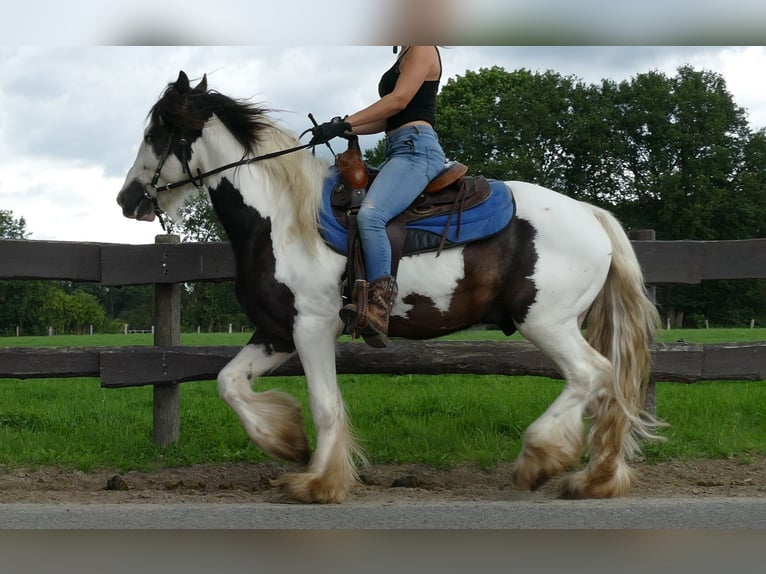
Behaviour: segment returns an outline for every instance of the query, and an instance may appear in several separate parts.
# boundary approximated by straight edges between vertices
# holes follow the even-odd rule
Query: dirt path
[[[29,471],[17,469],[0,469],[0,503],[105,503],[128,502],[158,503],[169,502],[220,502],[242,503],[282,501],[278,492],[270,487],[270,480],[286,470],[285,466],[270,462],[258,464],[201,465],[150,472],[119,472],[107,470],[85,472],[46,468]],[[556,498],[558,480],[553,480],[534,493],[516,490],[510,484],[510,465],[502,465],[487,471],[469,465],[443,471],[423,465],[376,465],[363,470],[363,482],[349,498],[350,502],[485,500],[535,500]],[[653,465],[639,465],[639,482],[634,491],[633,497],[660,498],[687,496],[713,497],[766,497],[766,455],[745,461],[736,459],[689,461],[676,461]]]

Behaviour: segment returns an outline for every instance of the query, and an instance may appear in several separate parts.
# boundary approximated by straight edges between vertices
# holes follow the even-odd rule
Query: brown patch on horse
[[[410,307],[406,317],[391,316],[388,334],[393,336],[417,339],[431,338],[461,330],[480,323],[499,325],[506,334],[514,333],[516,323],[523,323],[529,308],[535,301],[537,289],[531,277],[534,273],[537,257],[533,239],[536,232],[527,221],[515,218],[504,230],[493,237],[471,243],[464,247],[464,277],[459,280],[451,298],[449,309],[445,312],[438,309],[430,298],[414,293],[405,296],[401,300]]]

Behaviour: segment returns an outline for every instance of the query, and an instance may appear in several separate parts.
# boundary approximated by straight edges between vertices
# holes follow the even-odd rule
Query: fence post
[[[656,415],[656,381],[652,374],[648,385],[644,408],[649,414]],[[656,233],[654,229],[636,229],[628,232],[628,235],[631,240],[644,241],[656,241]],[[650,298],[656,305],[656,285],[646,285],[647,291]]]
[[[154,345],[167,347],[180,345],[180,304],[181,285],[158,283],[154,285]],[[178,441],[180,434],[180,384],[170,385],[153,385],[153,436],[155,443],[161,446],[167,446]],[[180,243],[180,236],[167,234],[155,236],[155,244],[173,244]]]

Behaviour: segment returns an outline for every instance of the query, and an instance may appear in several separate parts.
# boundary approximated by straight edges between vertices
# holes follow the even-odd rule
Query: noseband
[[[165,214],[161,209],[158,202],[158,195],[160,191],[164,191],[171,188],[171,184],[163,186],[159,186],[157,184],[161,175],[161,171],[172,149],[173,143],[176,137],[174,130],[167,141],[150,183],[151,187],[156,191],[154,195],[149,193],[148,189],[144,189],[144,196],[152,202],[155,214],[160,222],[163,230],[165,231],[166,227],[163,215]],[[202,174],[197,173],[201,176],[196,179],[192,176],[189,161],[189,147],[186,139],[182,137],[178,140],[181,147],[181,162],[185,172],[189,177],[183,182],[188,183],[194,183],[195,187],[200,191],[203,187]]]
[[[168,139],[149,185],[156,191],[154,195],[150,194],[148,189],[144,188],[144,197],[151,201],[156,215],[163,229],[166,230],[164,218],[164,213],[160,207],[158,201],[159,193],[177,188],[191,183],[200,191],[204,186],[204,178],[211,176],[232,168],[256,162],[281,156],[311,147],[310,143],[262,155],[233,162],[205,172],[197,171],[197,176],[192,175],[189,163],[190,147],[185,137],[181,137],[178,142],[181,147],[181,163],[188,178],[159,186],[157,184],[160,178],[162,169],[171,152],[177,133],[173,131]]]

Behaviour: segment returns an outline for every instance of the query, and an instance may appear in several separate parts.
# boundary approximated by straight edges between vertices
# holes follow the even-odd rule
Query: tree
[[[750,232],[741,237],[766,237],[766,127],[756,132],[751,133],[744,144],[742,164],[736,183],[738,196],[747,199],[737,202],[740,204],[737,213],[737,217],[741,226]],[[727,216],[726,212],[722,215]]]
[[[619,175],[621,170],[619,149],[614,140],[614,127],[617,122],[619,109],[615,101],[616,92],[615,85],[608,81],[604,81],[599,85],[586,85],[579,83],[575,85],[570,95],[573,111],[566,128],[563,132],[561,145],[566,151],[566,168],[564,176],[565,182],[559,190],[577,198],[610,209],[621,199]]]
[[[101,327],[105,322],[106,314],[96,298],[92,295],[78,290],[70,295],[61,289],[51,288],[38,311],[45,325],[53,327],[57,333],[83,334],[89,330],[89,326]]]
[[[17,328],[26,333],[35,333],[42,332],[45,327],[39,316],[38,311],[48,292],[48,287],[43,281],[11,281],[0,281],[0,333],[7,335],[15,334]],[[29,236],[24,218],[15,218],[11,210],[0,210],[0,239],[24,240]]]
[[[179,221],[172,224],[172,231],[179,234],[184,241],[202,242],[226,240],[226,233],[218,220],[209,198],[208,192],[203,189],[189,199],[179,211]]]
[[[182,292],[182,324],[185,329],[193,330],[199,327],[209,332],[226,330],[231,323],[238,330],[249,323],[238,302],[233,282],[199,282],[187,284]],[[183,240],[200,242],[221,241],[227,240],[225,232],[217,218],[206,191],[201,191],[187,202],[180,211],[180,221],[174,225],[174,231],[180,234]]]
[[[376,168],[382,164],[385,159],[385,148],[386,142],[385,138],[381,138],[373,148],[368,148],[363,151],[363,157],[366,163]]]
[[[618,87],[616,98],[620,111],[615,128],[615,148],[619,154],[618,189],[623,203],[615,208],[627,224],[646,227],[649,222],[660,238],[685,239],[724,239],[754,236],[739,213],[751,202],[750,191],[738,184],[749,131],[744,110],[735,105],[722,77],[710,72],[698,71],[684,65],[671,79],[658,72],[642,74]]]
[[[191,330],[200,329],[209,332],[219,332],[226,331],[230,324],[238,331],[244,328],[250,328],[250,323],[239,305],[232,282],[201,282],[186,285],[182,295],[182,324],[184,329]]]
[[[465,76],[448,80],[440,94],[437,112],[440,140],[448,156],[467,164],[473,172],[500,179],[521,179],[557,189],[562,188],[566,182],[565,173],[569,161],[564,136],[574,115],[573,98],[578,83],[573,77],[564,77],[554,72],[534,73],[524,69],[508,72],[498,66],[476,72],[467,71]]]
[[[88,293],[79,290],[68,296],[68,303],[69,307],[68,312],[69,332],[80,334],[86,333],[91,325],[99,328],[106,322],[106,313],[96,297]]]
[[[0,239],[27,239],[30,234],[26,230],[26,222],[23,217],[15,218],[11,210],[4,210],[0,209]]]
[[[49,282],[39,281],[13,281],[0,281],[0,334],[8,336],[15,334],[18,327],[21,334],[28,335],[41,335],[45,333],[47,325],[40,311],[55,290],[54,286]]]

